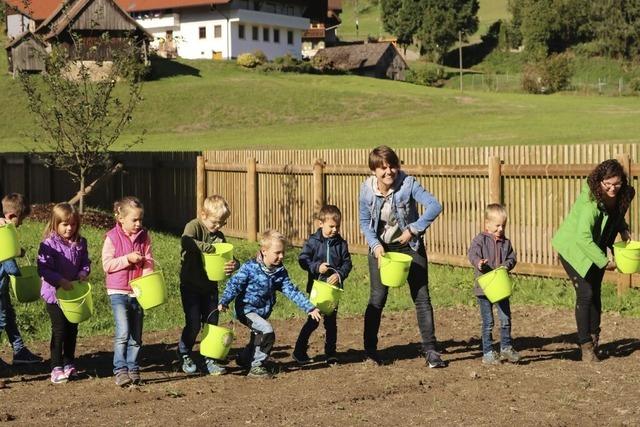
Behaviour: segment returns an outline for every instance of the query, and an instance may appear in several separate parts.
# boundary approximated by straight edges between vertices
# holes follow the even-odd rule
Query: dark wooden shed
[[[7,55],[9,63],[9,71],[15,75],[18,71],[35,72],[42,72],[45,68],[44,56],[46,53],[46,44],[38,37],[31,32],[25,32],[16,38],[7,45]]]
[[[405,71],[409,68],[401,55],[392,43],[387,42],[385,43],[375,43],[355,44],[332,47],[319,50],[314,59],[317,64],[321,64],[323,68],[329,68],[339,70],[346,71],[365,76],[380,78],[386,78],[394,80],[405,80]]]

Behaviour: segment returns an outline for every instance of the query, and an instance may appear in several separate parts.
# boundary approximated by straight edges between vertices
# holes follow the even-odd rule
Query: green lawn
[[[364,40],[369,36],[377,38],[390,36],[383,30],[380,14],[380,7],[369,0],[342,0],[342,13],[340,16],[342,23],[338,29],[338,37],[342,40],[348,41],[355,40]],[[359,26],[357,33],[355,24],[357,16]]]
[[[145,316],[145,330],[162,330],[182,326],[183,317],[179,294],[179,238],[168,234],[152,232],[152,248],[159,267],[163,270],[168,288],[169,300],[167,304],[148,311]],[[80,335],[109,334],[113,333],[113,321],[110,307],[104,286],[104,278],[100,261],[100,252],[105,230],[86,227],[81,231],[89,242],[90,257],[93,262],[90,280],[93,285],[93,297],[95,305],[94,317],[80,325]],[[466,268],[432,265],[429,272],[430,291],[435,307],[458,306],[470,306],[475,304],[475,298],[472,293],[472,270]],[[573,306],[574,292],[566,281],[535,278],[515,277],[516,290],[512,299],[514,304],[542,305],[568,308]],[[353,255],[354,267],[346,283],[340,309],[342,315],[361,315],[365,310],[368,298],[368,271],[365,256]],[[46,340],[50,333],[50,324],[42,302],[23,304],[14,301],[20,329],[28,340],[36,339]],[[640,292],[633,291],[621,298],[616,297],[614,286],[604,286],[603,305],[605,310],[614,310],[630,316],[640,316]],[[22,246],[28,249],[28,258],[33,259],[41,238],[43,223],[28,221],[19,230]],[[306,285],[306,273],[299,268],[297,261],[300,249],[290,249],[284,261],[293,280],[303,290]],[[407,287],[391,289],[386,310],[403,310],[413,308]],[[280,293],[273,317],[280,319],[304,315]],[[235,256],[243,262],[255,255],[257,247],[255,243],[232,239],[235,246]],[[0,339],[7,340],[3,333]]]

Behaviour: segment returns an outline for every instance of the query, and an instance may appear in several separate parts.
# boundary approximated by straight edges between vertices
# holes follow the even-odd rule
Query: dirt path
[[[579,356],[574,340],[573,312],[531,307],[514,307],[514,344],[524,357],[521,365],[481,366],[479,346],[479,315],[473,308],[437,309],[437,334],[446,350],[443,356],[450,363],[446,369],[428,370],[419,354],[417,327],[414,312],[386,314],[382,323],[380,339],[381,354],[391,362],[381,368],[362,361],[361,342],[362,318],[339,319],[339,347],[342,363],[334,368],[318,363],[302,369],[291,363],[290,351],[303,320],[275,322],[277,340],[273,356],[282,372],[273,380],[250,380],[231,361],[228,366],[231,373],[222,377],[184,376],[170,360],[174,359],[178,331],[146,333],[143,354],[143,386],[120,389],[114,385],[111,375],[111,337],[79,339],[78,364],[83,373],[81,380],[62,385],[50,385],[47,366],[17,371],[8,380],[8,388],[0,391],[0,423],[9,421],[7,425],[225,425],[294,426],[379,425],[514,425],[640,425],[640,369],[640,342],[636,338],[640,331],[640,320],[604,315],[602,340],[607,359],[594,368],[576,361]],[[322,336],[320,328],[313,336],[311,355],[322,350]],[[246,331],[241,327],[231,357],[247,338]],[[47,343],[38,343],[33,349],[48,357]],[[5,345],[0,355],[5,361],[10,359]]]

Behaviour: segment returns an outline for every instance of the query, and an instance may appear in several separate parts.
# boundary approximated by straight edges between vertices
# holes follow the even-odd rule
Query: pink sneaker
[[[52,370],[51,375],[51,382],[55,384],[59,384],[66,383],[68,379],[62,367],[56,367]]]
[[[64,366],[64,375],[69,379],[73,379],[77,378],[77,370],[73,363]]]

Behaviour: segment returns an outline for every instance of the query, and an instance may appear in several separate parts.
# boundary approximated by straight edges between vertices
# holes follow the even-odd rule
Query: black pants
[[[218,324],[219,313],[217,312],[218,298],[218,293],[216,288],[214,292],[207,294],[200,294],[181,285],[180,289],[182,304],[185,317],[185,325],[182,332],[178,348],[181,354],[190,354],[202,325],[207,322],[214,325]]]
[[[413,260],[410,267],[408,279],[410,294],[415,305],[418,327],[421,335],[423,352],[435,350],[436,341],[433,312],[428,287],[428,267],[425,249],[422,245],[417,252],[408,245],[398,247],[389,246],[385,251],[401,252],[412,256]],[[370,280],[370,298],[365,312],[364,327],[364,347],[366,352],[373,353],[377,351],[378,335],[383,309],[386,303],[389,288],[381,283],[380,271],[378,267],[378,261],[371,253],[368,257]]]
[[[51,368],[62,367],[67,364],[74,362],[75,356],[75,351],[78,329],[78,324],[69,322],[64,315],[58,304],[52,304],[46,303],[46,309],[51,319],[52,335],[50,344],[51,360]]]
[[[600,334],[601,313],[601,286],[605,270],[594,265],[590,268],[584,278],[579,275],[572,266],[567,263],[561,256],[560,260],[572,283],[576,292],[576,300],[575,313],[578,335],[578,343],[582,344],[592,341],[591,335],[596,335]]]
[[[337,309],[332,314],[324,316],[324,326],[326,331],[325,348],[325,355],[332,356],[336,353],[337,335]],[[315,320],[309,315],[306,322],[303,326],[296,343],[294,352],[298,355],[305,354],[307,350],[309,339],[311,335],[319,326],[320,322]]]

